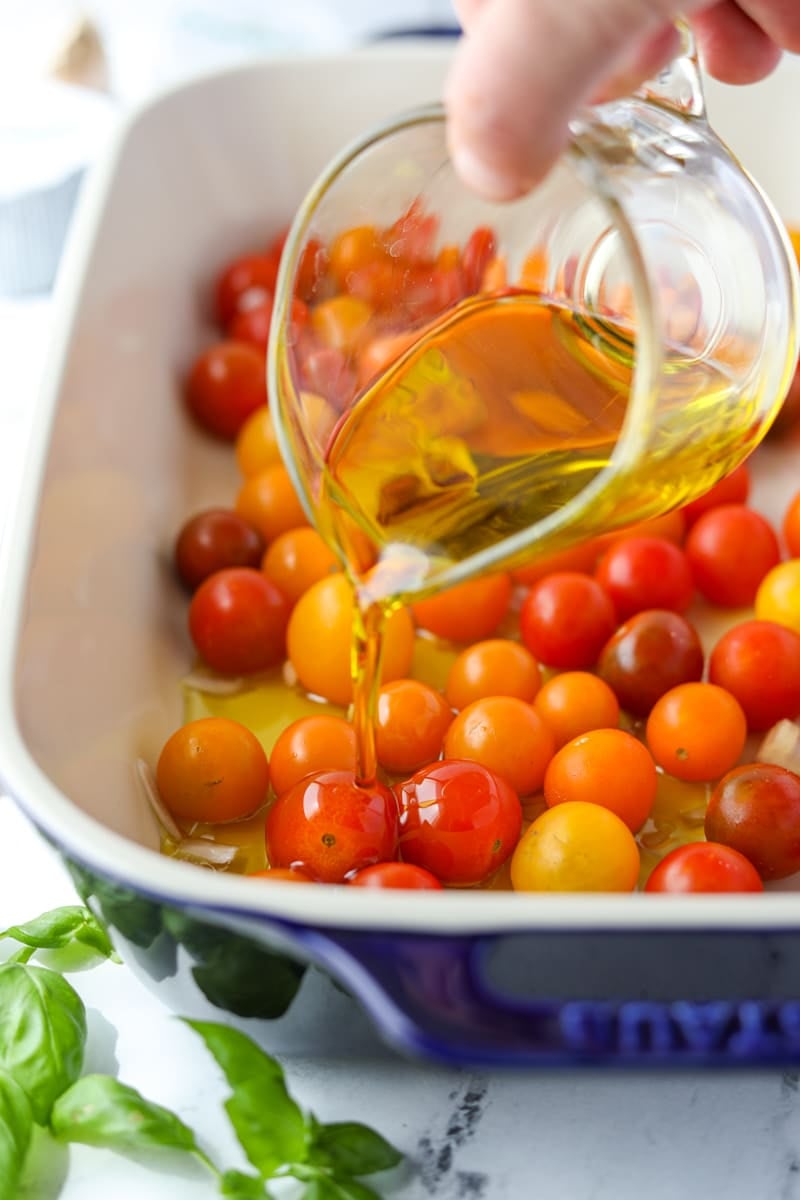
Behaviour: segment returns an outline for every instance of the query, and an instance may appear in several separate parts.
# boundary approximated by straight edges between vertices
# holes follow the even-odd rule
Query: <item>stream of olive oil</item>
[[[444,318],[362,395],[337,426],[324,464],[319,503],[321,534],[344,551],[360,597],[353,647],[354,718],[360,751],[360,780],[371,781],[376,769],[372,723],[377,685],[383,619],[395,604],[447,587],[451,569],[512,536],[529,530],[579,495],[609,464],[625,420],[635,367],[635,340],[630,327],[549,304],[528,293],[473,297]],[[617,473],[567,537],[573,541],[667,510],[698,489],[698,478],[716,479],[720,461],[737,454],[754,410],[734,392],[730,372],[675,349],[667,353],[660,382],[655,434],[645,460]],[[564,545],[564,532],[558,545],[539,538],[535,548],[545,553]]]

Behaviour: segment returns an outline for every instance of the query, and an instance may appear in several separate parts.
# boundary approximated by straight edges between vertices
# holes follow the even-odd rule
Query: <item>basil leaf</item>
[[[320,1176],[307,1184],[302,1196],[302,1200],[380,1200],[379,1195],[361,1182],[351,1179],[336,1179],[326,1176]]]
[[[301,1109],[289,1096],[280,1064],[262,1051],[249,1037],[233,1029],[217,1023],[189,1020],[187,1024],[199,1034],[223,1071],[233,1093],[224,1105],[237,1137],[249,1160],[264,1178],[270,1178],[280,1165],[304,1161],[307,1153],[305,1119]]]
[[[368,1175],[395,1167],[402,1161],[403,1155],[377,1132],[365,1125],[354,1122],[323,1124],[313,1121],[311,1142],[308,1157],[310,1162],[330,1167],[336,1175],[353,1176]]]
[[[0,966],[0,1065],[10,1073],[26,1092],[37,1124],[46,1124],[55,1100],[80,1076],[86,1039],[86,1020],[83,1002],[68,982],[52,970],[18,963],[7,963]]]
[[[249,1175],[235,1170],[225,1171],[220,1180],[220,1193],[224,1196],[231,1197],[235,1200],[270,1200],[270,1195],[261,1177]]]
[[[33,1119],[29,1101],[21,1086],[6,1071],[0,1071],[0,1200],[17,1200],[19,1182],[32,1135]]]
[[[135,1089],[107,1075],[95,1074],[82,1077],[57,1100],[51,1113],[50,1126],[55,1138],[65,1142],[75,1142],[122,1151],[139,1151],[158,1147],[199,1153],[194,1133],[174,1113],[146,1099]]]
[[[116,956],[108,935],[87,907],[76,905],[53,909],[21,925],[11,926],[0,933],[0,939],[9,938],[36,949],[60,949],[74,942],[91,948],[104,957],[111,958]]]

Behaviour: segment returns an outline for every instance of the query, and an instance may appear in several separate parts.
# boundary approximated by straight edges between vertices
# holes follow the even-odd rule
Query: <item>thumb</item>
[[[567,140],[567,124],[577,108],[624,79],[630,88],[658,68],[675,52],[678,36],[670,21],[686,5],[677,0],[484,0],[474,11],[448,78],[445,99],[450,149],[456,169],[469,187],[493,200],[509,200],[525,193],[548,172]]]

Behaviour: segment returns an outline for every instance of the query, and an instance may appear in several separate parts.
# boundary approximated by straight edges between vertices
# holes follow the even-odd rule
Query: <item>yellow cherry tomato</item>
[[[597,804],[573,801],[557,805],[537,818],[519,841],[512,858],[510,871],[513,889],[519,891],[582,892],[632,892],[636,886],[640,869],[639,851],[632,833],[618,816]]]
[[[800,634],[800,557],[779,564],[770,570],[759,585],[755,600],[755,609],[756,617],[763,620],[769,620],[793,629]]]

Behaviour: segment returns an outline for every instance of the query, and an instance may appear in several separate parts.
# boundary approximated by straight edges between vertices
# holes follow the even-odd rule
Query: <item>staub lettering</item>
[[[777,1058],[783,1056],[800,1057],[800,1000],[780,1004],[755,1001],[732,1002],[724,1001],[698,1003],[633,1001],[617,1005],[586,1002],[572,1002],[564,1005],[559,1014],[559,1026],[565,1048],[577,1053],[593,1055],[611,1054],[623,1057],[700,1056],[723,1059]]]

